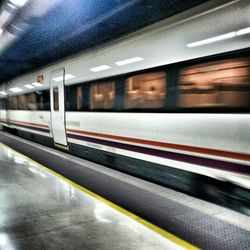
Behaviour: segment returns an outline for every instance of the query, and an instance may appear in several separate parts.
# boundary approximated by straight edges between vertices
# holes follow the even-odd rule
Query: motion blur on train
[[[21,137],[59,149],[78,156],[186,193],[198,197],[250,214],[250,73],[250,1],[229,1],[228,4],[210,9],[195,8],[152,25],[134,33],[91,50],[84,52],[17,78],[3,84],[0,88],[0,121],[2,128]]]

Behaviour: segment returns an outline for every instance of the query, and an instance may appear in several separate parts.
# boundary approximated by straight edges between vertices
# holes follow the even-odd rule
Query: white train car
[[[219,200],[223,202],[237,193],[235,204],[240,204],[247,213],[250,202],[249,196],[250,180],[250,114],[250,2],[242,1],[216,1],[204,4],[113,42],[17,78],[0,87],[0,124],[26,138],[67,150],[73,154],[89,159],[198,196],[207,195],[212,197],[217,194],[212,191],[219,189],[223,196]]]

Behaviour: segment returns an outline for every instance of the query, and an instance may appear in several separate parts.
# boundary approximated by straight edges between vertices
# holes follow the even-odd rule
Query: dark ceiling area
[[[71,1],[53,0],[48,1],[40,0],[29,0],[16,15],[13,21],[6,25],[5,29],[10,33],[15,35],[14,41],[6,48],[0,52],[0,82],[4,82],[16,76],[43,66],[47,64],[91,47],[96,46],[107,41],[139,29],[147,25],[151,24],[202,3],[208,0],[108,0],[75,0]],[[12,4],[12,1],[0,1],[1,8],[7,3]],[[43,6],[44,4],[55,1],[49,6]],[[0,34],[0,47],[2,42],[1,37],[4,33]]]

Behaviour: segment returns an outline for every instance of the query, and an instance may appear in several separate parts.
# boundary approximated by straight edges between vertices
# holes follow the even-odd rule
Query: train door
[[[65,110],[64,89],[64,76],[65,72],[64,68],[60,68],[51,72],[50,77],[50,89],[51,111],[51,125],[54,142],[56,146],[62,146],[67,147],[67,141],[65,123]]]

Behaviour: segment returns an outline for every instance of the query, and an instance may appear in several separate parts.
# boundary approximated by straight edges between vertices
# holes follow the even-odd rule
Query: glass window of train
[[[27,105],[26,96],[25,95],[21,95],[19,96],[18,97],[18,106],[19,110],[26,110],[27,109]]]
[[[36,94],[35,93],[31,93],[26,96],[27,100],[27,106],[28,110],[37,110]]]
[[[82,110],[82,86],[80,85],[81,86],[77,86],[76,89],[76,109],[78,110]]]
[[[50,110],[50,91],[48,90],[43,90],[42,93],[43,109],[44,110]]]
[[[49,91],[48,90],[45,90],[41,91],[36,91],[36,95],[37,105],[38,110],[49,110],[50,108],[49,97],[50,99],[49,95]]]
[[[11,109],[11,105],[12,107],[11,102],[12,97],[9,96],[7,100],[7,109]]]
[[[95,83],[91,84],[90,93],[91,98],[90,99],[90,109],[93,110],[102,109],[109,110],[107,109],[112,109],[114,106],[115,93],[114,82],[112,81],[113,82],[109,82]]]
[[[151,73],[147,73],[138,75],[126,79],[125,101],[124,105],[126,109],[150,109],[163,108],[165,102],[166,90],[167,80],[165,72],[155,72]]]
[[[57,87],[53,89],[53,98],[54,106],[53,104],[54,108],[54,111],[58,111],[59,109],[59,96],[58,87]]]
[[[74,85],[69,85],[71,86],[66,86],[66,107],[67,111],[76,111],[76,86]]]
[[[241,107],[246,107],[249,105],[250,73],[250,58],[236,58],[232,59],[223,60],[201,64],[181,69],[179,88],[180,92],[178,105],[182,108],[211,107],[230,107],[234,108]]]
[[[44,106],[43,102],[42,91],[37,91],[35,92],[36,96],[37,110],[43,110],[43,104]]]
[[[1,98],[0,101],[0,109],[2,109],[2,110],[6,109],[6,99],[5,98]]]
[[[11,96],[13,97],[9,97],[9,108],[12,110],[16,110],[17,108],[17,104],[18,104],[17,100],[17,96]]]
[[[65,86],[65,111],[70,111],[71,109],[70,100],[71,102],[70,93],[70,86]]]

